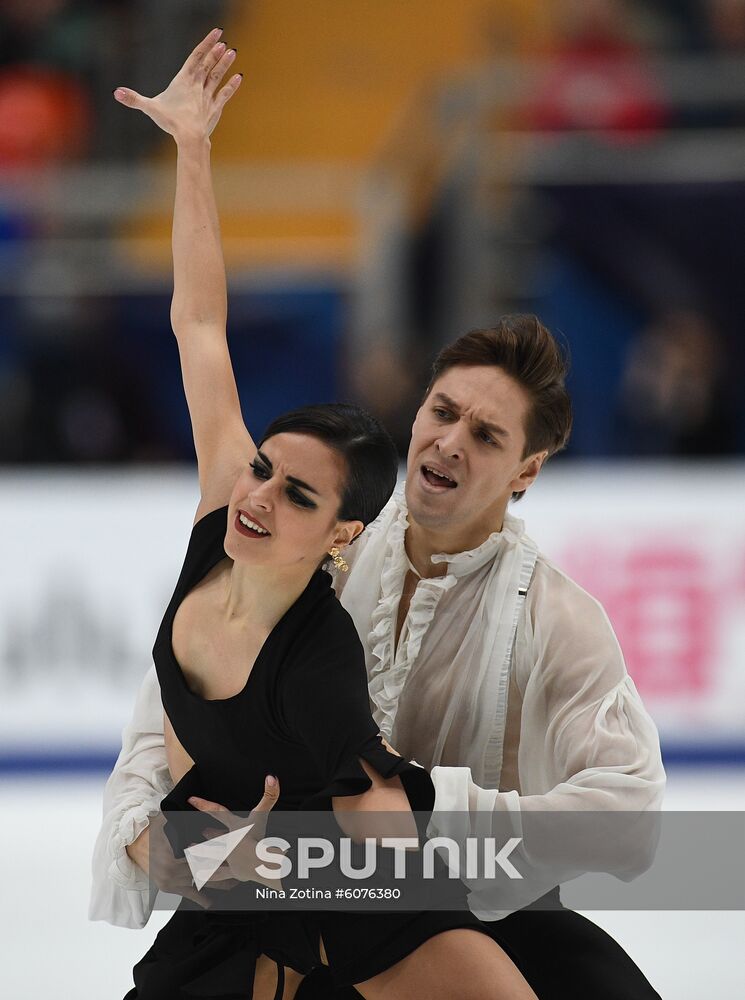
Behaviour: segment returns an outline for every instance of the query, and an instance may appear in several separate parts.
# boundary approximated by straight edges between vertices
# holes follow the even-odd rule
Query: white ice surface
[[[145,930],[133,931],[87,921],[90,852],[99,822],[103,775],[99,778],[13,778],[0,781],[0,851],[2,883],[0,994],[10,1000],[120,1000],[131,986],[131,968],[147,949],[169,913],[155,913]],[[745,938],[745,912],[601,913],[587,914],[608,930],[632,955],[665,1000],[741,1000],[745,995],[745,975],[742,951]],[[745,809],[745,771],[680,771],[671,773],[667,809]]]

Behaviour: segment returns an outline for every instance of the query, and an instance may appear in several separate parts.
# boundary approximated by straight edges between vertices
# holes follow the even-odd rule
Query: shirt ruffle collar
[[[431,555],[431,563],[436,564],[446,562],[448,566],[448,573],[458,577],[464,576],[479,569],[494,558],[498,550],[505,545],[517,543],[524,534],[524,522],[505,512],[503,526],[501,531],[490,534],[486,540],[474,549],[454,554],[440,553]]]
[[[447,575],[420,579],[408,613],[408,634],[402,647],[395,656],[395,629],[404,580],[410,566],[405,549],[405,534],[409,524],[403,484],[394,494],[390,502],[391,508],[378,536],[386,547],[381,574],[381,588],[378,602],[372,614],[367,646],[373,656],[369,671],[369,692],[375,706],[374,717],[381,730],[387,737],[391,737],[399,698],[412,665],[416,660],[423,640],[441,597],[456,584],[458,579],[479,569],[494,558],[502,546],[518,542],[524,531],[524,522],[506,513],[502,531],[493,533],[476,548],[456,554],[438,553],[430,557],[433,564],[447,563]]]

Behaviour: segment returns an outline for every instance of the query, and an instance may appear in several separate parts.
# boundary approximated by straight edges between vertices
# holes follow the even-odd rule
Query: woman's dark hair
[[[441,351],[434,362],[431,379],[425,395],[426,399],[437,379],[451,368],[458,366],[497,366],[515,380],[527,394],[531,404],[527,414],[524,429],[526,439],[523,458],[545,449],[550,457],[565,447],[572,427],[572,409],[565,383],[568,370],[568,353],[563,351],[549,330],[532,314],[510,314],[502,317],[493,328],[472,330]],[[523,492],[513,494],[513,500],[521,499]]]
[[[388,501],[396,484],[399,460],[395,446],[389,434],[377,419],[358,406],[342,403],[309,405],[289,412],[278,417],[266,428],[259,447],[269,438],[281,433],[295,433],[306,434],[321,440],[344,457],[347,469],[346,479],[337,516],[339,520],[358,520],[367,525],[375,519]]]

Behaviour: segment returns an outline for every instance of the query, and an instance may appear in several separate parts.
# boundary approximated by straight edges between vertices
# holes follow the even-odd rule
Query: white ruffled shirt
[[[520,814],[525,811],[621,810],[641,811],[659,808],[665,781],[657,732],[628,674],[612,628],[600,604],[537,552],[518,518],[506,514],[504,526],[471,551],[431,556],[433,564],[447,564],[446,575],[419,580],[396,648],[395,629],[401,593],[410,564],[403,548],[408,516],[402,488],[348,553],[349,575],[335,573],[334,585],[342,603],[354,620],[365,650],[373,715],[396,751],[431,770],[436,792],[435,814],[471,813],[474,833],[481,813],[512,813],[516,835],[520,837]],[[162,708],[156,674],[152,667],[142,683],[131,722],[123,732],[121,753],[105,788],[102,826],[94,850],[90,917],[133,928],[145,925],[153,904],[146,877],[130,860],[124,848],[138,836],[171,786],[163,743]],[[637,844],[638,861],[629,856],[628,845],[620,845],[615,874],[626,879],[649,864],[646,846]],[[483,898],[475,888],[471,908],[482,919],[499,919],[518,904]],[[534,882],[522,905],[557,883],[555,865],[545,885]],[[582,868],[580,858],[565,867],[568,878]],[[615,870],[607,858],[604,870]]]

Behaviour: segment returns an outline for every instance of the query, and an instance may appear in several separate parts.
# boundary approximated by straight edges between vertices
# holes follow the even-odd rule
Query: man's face
[[[524,427],[530,401],[522,387],[497,366],[456,366],[446,371],[435,383],[416,416],[407,461],[406,497],[410,514],[421,527],[464,533],[495,530],[490,526],[501,519],[512,492],[523,490],[536,478],[546,452],[522,458],[526,441]]]

